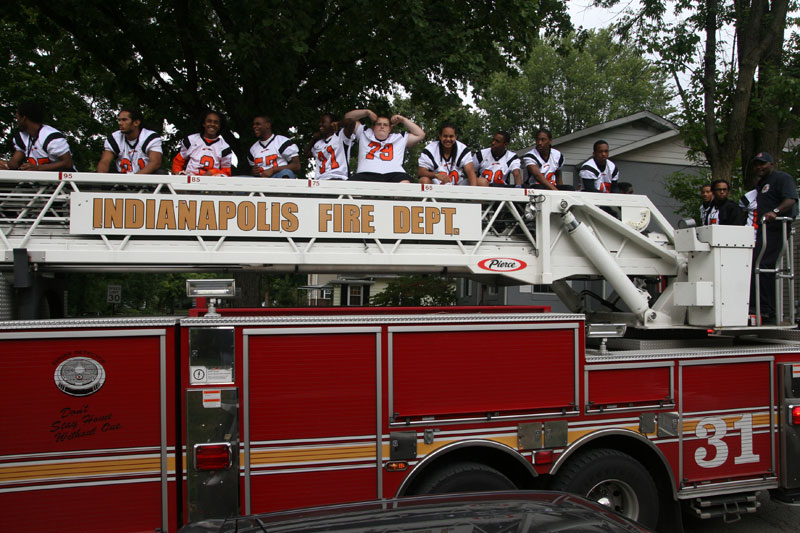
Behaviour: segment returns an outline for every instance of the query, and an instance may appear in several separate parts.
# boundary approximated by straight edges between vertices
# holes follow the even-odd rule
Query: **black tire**
[[[557,473],[551,489],[573,493],[602,504],[627,517],[636,520],[647,527],[654,528],[658,522],[659,508],[658,492],[654,480],[642,464],[628,454],[611,449],[596,449],[581,453],[572,459]]]
[[[441,468],[433,472],[422,481],[415,491],[416,494],[441,494],[461,492],[516,490],[516,485],[506,476],[494,468],[476,462],[459,462]]]

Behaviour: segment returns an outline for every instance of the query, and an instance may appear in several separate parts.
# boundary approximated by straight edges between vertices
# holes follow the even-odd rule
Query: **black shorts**
[[[399,183],[403,181],[411,181],[411,176],[403,172],[385,173],[385,174],[369,172],[362,172],[360,173],[356,173],[351,177],[351,181],[382,182],[395,183]]]

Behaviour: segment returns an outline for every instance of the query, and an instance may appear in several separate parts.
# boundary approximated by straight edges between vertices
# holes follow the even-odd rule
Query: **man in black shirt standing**
[[[729,225],[743,225],[743,214],[737,203],[733,202],[728,199],[730,185],[728,181],[723,179],[719,179],[712,182],[712,189],[714,197],[713,203],[716,209],[717,217],[717,221],[709,221],[710,224]]]
[[[762,231],[757,233],[753,259],[755,269],[755,262],[763,246],[765,251],[760,265],[761,269],[774,269],[782,246],[782,231],[781,224],[775,221],[777,217],[796,216],[798,196],[794,179],[787,173],[775,170],[773,157],[768,152],[760,152],[752,160],[758,180],[756,185],[757,193],[756,199],[758,214],[766,226],[766,243],[762,242]],[[760,276],[760,301],[762,318],[769,319],[775,316],[775,274],[762,274]],[[751,286],[751,306],[755,307],[755,282]],[[787,253],[793,253],[790,249]]]

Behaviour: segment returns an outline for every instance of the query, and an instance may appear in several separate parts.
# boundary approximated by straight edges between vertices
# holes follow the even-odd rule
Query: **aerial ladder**
[[[685,328],[734,330],[748,327],[748,294],[754,238],[750,227],[715,226],[674,229],[646,196],[516,188],[510,189],[311,180],[274,180],[243,177],[164,175],[135,175],[6,171],[0,173],[0,267],[13,285],[30,276],[65,271],[193,271],[242,270],[307,273],[426,273],[477,278],[495,284],[549,284],[571,311],[586,313],[588,323],[618,323],[649,330]],[[606,280],[626,308],[621,312],[593,311],[571,285],[572,280]],[[641,280],[659,278],[663,289],[653,296]],[[780,278],[793,284],[791,274]]]

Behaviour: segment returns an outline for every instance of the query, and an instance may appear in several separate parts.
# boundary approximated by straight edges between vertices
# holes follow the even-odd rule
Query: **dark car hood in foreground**
[[[227,519],[199,521],[181,528],[181,533],[248,532],[314,533],[319,532],[376,533],[406,533],[427,531],[434,532],[470,533],[583,532],[589,533],[646,532],[650,530],[612,512],[600,505],[570,494],[555,492],[515,492],[503,492],[424,496],[304,509]]]

